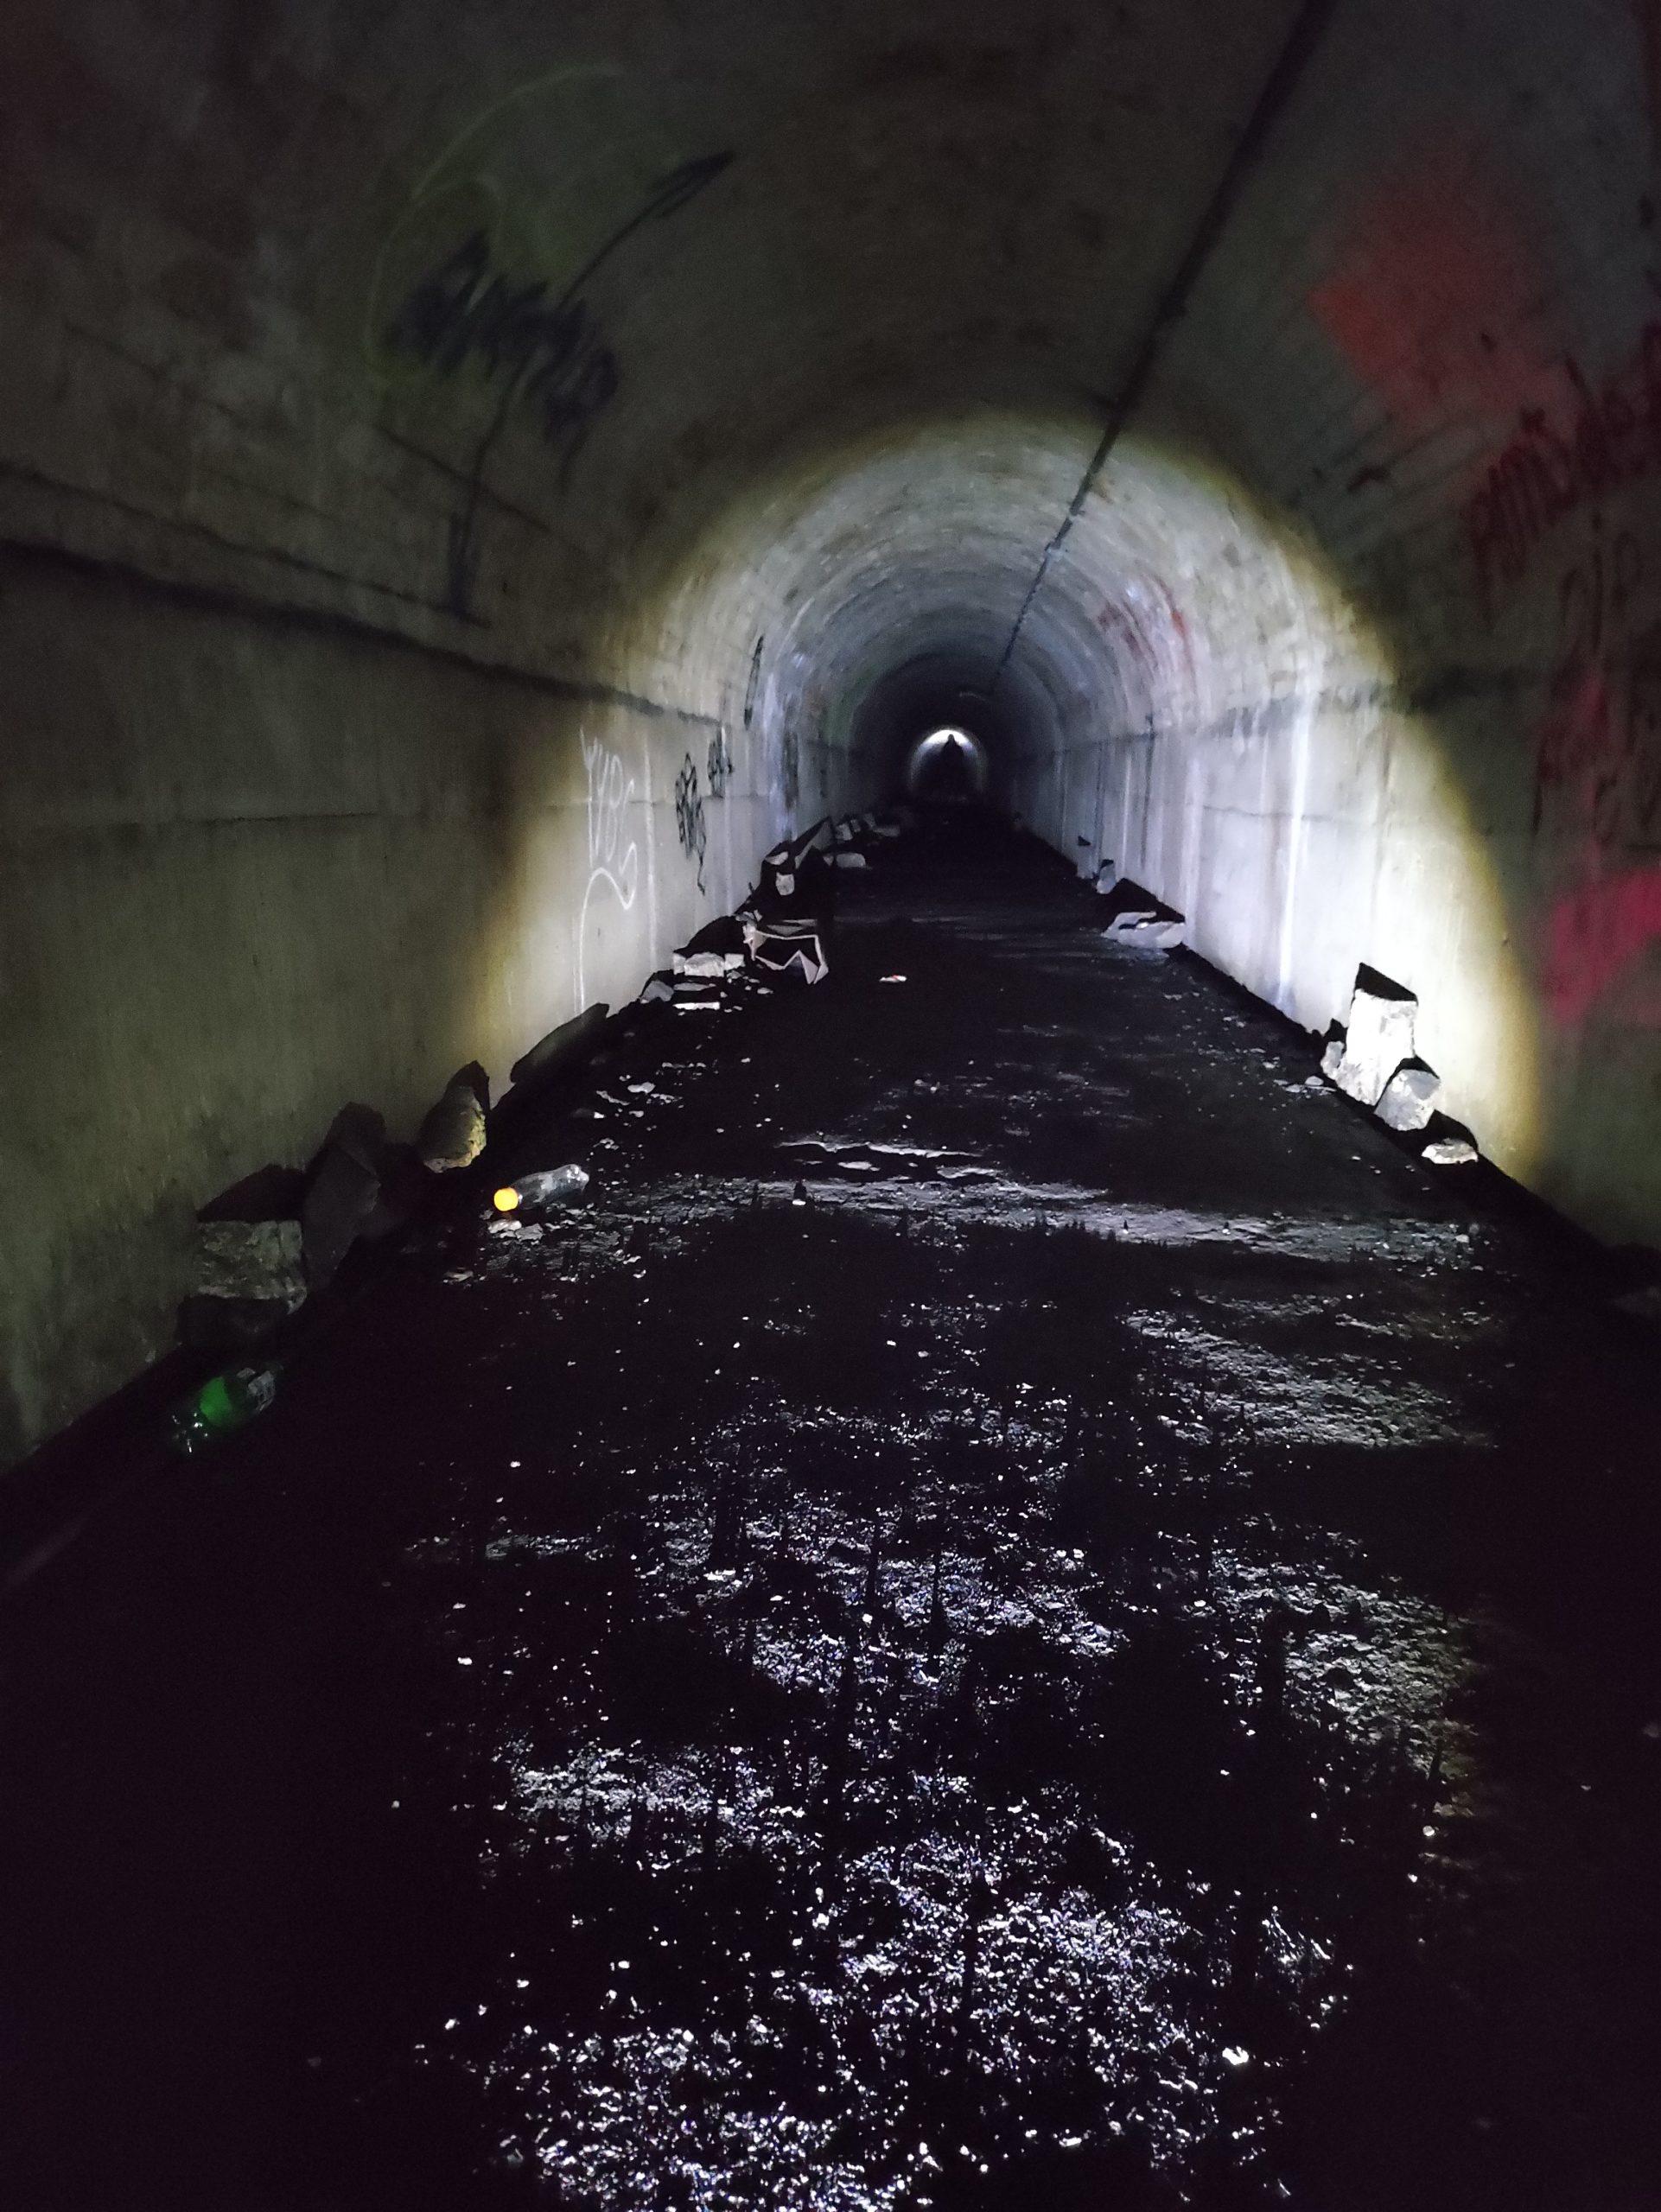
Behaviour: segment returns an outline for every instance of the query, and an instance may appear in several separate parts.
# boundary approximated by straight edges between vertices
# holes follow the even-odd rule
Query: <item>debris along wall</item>
[[[1014,41],[1002,0],[908,0],[898,14],[729,8],[709,21],[646,0],[621,33],[609,0],[466,10],[434,0],[373,12],[330,1],[16,0],[0,15],[5,255],[0,257],[0,544],[5,549],[6,1179],[26,1187],[8,1236],[0,1452],[10,1456],[119,1381],[166,1340],[191,1206],[264,1159],[303,1159],[345,1100],[365,1097],[400,1129],[461,1059],[500,1065],[584,999],[620,995],[746,886],[760,852],[815,815],[875,797],[840,738],[850,671],[870,671],[881,642],[826,664],[824,534],[716,577],[703,556],[724,516],[760,511],[763,487],[837,466],[837,436],[995,397],[1012,426],[1079,377],[1044,358],[1050,342],[1101,369],[1123,347],[1279,34],[1285,0],[1253,0],[1206,32],[1211,65],[1181,162],[1158,103],[1208,10],[1187,0],[1152,32],[1055,0]],[[1020,435],[1000,434],[1009,538],[1035,537],[1042,500],[1023,505]],[[1123,82],[1129,64],[1149,98],[1105,130],[1094,86]],[[964,570],[976,538],[929,491]],[[1105,219],[1156,173],[1160,188],[1124,225]],[[858,499],[812,512],[857,535]]]
[[[1655,516],[1661,465],[1655,10],[1620,0],[1562,10],[1409,3],[1385,10],[1340,6],[1251,166],[1027,620],[1024,645],[1066,670],[1077,696],[1024,749],[1019,804],[1069,858],[1080,839],[1185,913],[1197,949],[1313,1030],[1342,1019],[1363,963],[1417,995],[1419,1050],[1443,1077],[1445,1103],[1499,1164],[1606,1237],[1661,1242],[1661,719],[1651,694],[1661,591]],[[1045,607],[1087,612],[1102,652],[1047,648]]]
[[[1073,861],[1135,873],[1190,917],[1194,944],[1314,1028],[1340,1014],[1364,962],[1418,998],[1417,1046],[1494,1158],[1609,1234],[1661,1233],[1649,680],[1653,165],[1650,17],[1624,0],[1519,12],[1506,1],[1240,0],[1119,10],[1071,0],[899,0],[885,10],[636,5],[454,2],[18,0],[1,12],[1,546],[6,550],[7,1159],[30,1188],[5,1287],[7,1452],[57,1423],[162,1341],[184,1213],[245,1166],[306,1153],[354,1095],[402,1124],[462,1059],[501,1065],[582,1001],[618,997],[741,890],[780,836],[881,798],[890,769],[869,703],[898,670],[981,698],[997,787]],[[78,1150],[56,1071],[96,1117]]]
[[[620,133],[616,70],[529,67],[506,92],[486,63],[449,113],[400,97],[394,52],[369,53],[345,10],[191,5],[174,14],[22,1],[0,23],[7,244],[0,282],[9,402],[0,418],[0,835],[6,1268],[0,1282],[0,1464],[15,1458],[168,1347],[187,1276],[194,1210],[265,1161],[305,1162],[347,1100],[367,1100],[406,1138],[451,1070],[477,1058],[500,1088],[525,1046],[587,1003],[627,999],[675,944],[741,895],[788,809],[765,791],[766,765],[738,721],[743,670],[673,669],[660,696],[634,693],[595,632],[612,578],[585,543],[583,451],[623,382],[611,317],[727,163],[646,103]],[[527,180],[521,162],[560,124],[563,180]]]
[[[751,836],[728,834],[726,805],[741,771],[708,766],[727,734],[700,718],[585,696],[523,676],[482,673],[398,644],[16,555],[0,561],[0,658],[7,671],[0,927],[4,949],[7,1264],[0,1292],[6,1342],[6,1447],[14,1452],[138,1368],[170,1340],[196,1206],[264,1161],[304,1162],[346,1100],[372,1101],[406,1138],[453,1068],[477,1057],[500,1088],[517,1054],[584,1004],[629,998],[666,951],[752,879]]]

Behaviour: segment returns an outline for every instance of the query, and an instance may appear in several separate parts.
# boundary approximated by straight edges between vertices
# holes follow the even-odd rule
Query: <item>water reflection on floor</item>
[[[244,2180],[228,2204],[752,2208],[1635,2206],[1656,2203],[1653,1647],[1642,1610],[1655,1522],[1630,1441],[1658,1411],[1641,1338],[1608,1331],[1581,1272],[1525,1221],[1431,1174],[1308,1077],[1314,1050],[1193,963],[1111,951],[1086,899],[1039,864],[1003,851],[980,876],[897,860],[844,908],[827,985],[724,1015],[665,1016],[598,1076],[597,1119],[547,1133],[550,1154],[581,1137],[595,1203],[534,1236],[459,1219],[412,1256],[216,1480],[237,1573],[262,1573],[238,1514],[323,1521],[329,1541],[289,1574],[319,1596],[330,1664],[309,1675],[302,1885],[251,1941],[295,1947],[277,2062],[293,2069],[266,2196]],[[207,1971],[238,1970],[230,1933]]]

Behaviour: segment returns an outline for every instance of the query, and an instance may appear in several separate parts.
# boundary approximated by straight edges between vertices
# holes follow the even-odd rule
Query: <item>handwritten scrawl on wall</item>
[[[698,890],[704,891],[704,862],[708,840],[708,829],[703,799],[700,790],[698,766],[689,751],[676,779],[675,794],[677,829],[681,849],[689,859],[696,859]]]
[[[587,251],[570,249],[576,265],[558,275],[535,264],[535,245],[506,220],[513,188],[484,162],[508,122],[522,130],[525,114],[621,73],[599,66],[561,71],[519,89],[468,124],[420,180],[376,258],[364,340],[372,370],[385,383],[410,372],[438,382],[471,372],[493,397],[464,470],[462,489],[446,532],[446,602],[452,614],[473,620],[480,514],[492,456],[515,417],[528,419],[555,460],[555,486],[563,490],[591,429],[622,387],[621,366],[584,294],[601,270],[635,233],[675,215],[715,181],[735,158],[729,150],[680,162],[659,177]]]
[[[620,754],[582,734],[580,737],[587,780],[586,817],[589,873],[579,915],[576,935],[578,1009],[588,1005],[587,976],[591,910],[597,950],[604,942],[603,916],[608,902],[626,914],[634,908],[639,890],[640,859],[638,842],[629,835],[627,814],[637,789],[633,779],[627,777]]]
[[[725,728],[718,728],[710,741],[706,758],[706,770],[711,797],[722,798],[735,772]]]
[[[1661,1027],[1661,990],[1644,976],[1661,940],[1661,530],[1652,518],[1646,480],[1661,477],[1661,321],[1651,321],[1615,368],[1594,382],[1572,357],[1565,362],[1563,404],[1523,410],[1514,433],[1481,474],[1462,511],[1480,613],[1492,626],[1532,577],[1550,602],[1551,643],[1544,711],[1535,731],[1530,830],[1554,853],[1557,884],[1543,942],[1546,1001],[1560,1022],[1576,1024],[1613,999],[1624,1022]]]

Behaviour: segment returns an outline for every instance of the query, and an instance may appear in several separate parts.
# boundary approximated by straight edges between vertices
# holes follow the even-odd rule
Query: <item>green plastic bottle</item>
[[[280,1369],[276,1364],[261,1367],[246,1366],[216,1375],[175,1405],[168,1417],[168,1439],[175,1451],[187,1455],[200,1451],[247,1425],[273,1402]]]

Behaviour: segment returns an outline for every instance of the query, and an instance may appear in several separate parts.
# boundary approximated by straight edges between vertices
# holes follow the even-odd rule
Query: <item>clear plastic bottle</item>
[[[267,1408],[274,1399],[280,1369],[273,1363],[260,1367],[246,1366],[216,1375],[173,1406],[168,1419],[167,1434],[173,1449],[186,1455],[194,1454],[245,1426]]]
[[[514,1182],[500,1186],[493,1194],[493,1204],[498,1213],[506,1214],[542,1210],[577,1201],[589,1186],[590,1178],[585,1170],[573,1164],[554,1169],[537,1172],[519,1177]]]

